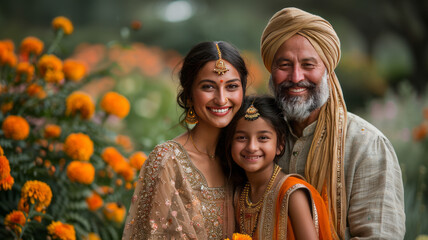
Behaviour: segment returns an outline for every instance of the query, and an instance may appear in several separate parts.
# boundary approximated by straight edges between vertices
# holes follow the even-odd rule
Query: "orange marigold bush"
[[[140,170],[144,163],[147,158],[147,156],[144,152],[140,151],[139,151],[137,152],[136,152],[132,155],[129,158],[129,162],[131,166],[137,170]]]
[[[81,80],[86,75],[87,69],[86,71],[86,66],[80,61],[69,59],[68,59],[64,61],[63,67],[63,71],[66,78],[73,81],[77,82]]]
[[[5,216],[4,222],[5,226],[10,228],[13,231],[19,235],[21,232],[22,231],[22,227],[26,224],[26,218],[25,214],[21,211],[13,210],[12,212]]]
[[[78,160],[89,161],[89,160],[92,155],[94,151],[94,145],[92,141],[88,135],[81,133],[71,133],[66,139],[64,143],[64,152],[74,160]]]
[[[52,238],[52,239],[69,240],[74,240],[76,239],[76,235],[75,230],[73,225],[69,224],[63,223],[60,221],[54,221],[47,227],[48,233]]]
[[[26,91],[29,96],[33,97],[37,97],[38,99],[42,99],[46,98],[47,94],[46,93],[42,86],[41,86],[37,84],[33,83],[34,84],[29,85]]]
[[[20,46],[20,54],[26,57],[27,57],[31,54],[33,54],[37,56],[41,54],[43,50],[44,46],[44,43],[39,39],[35,37],[31,36],[30,36],[23,39]]]
[[[123,118],[127,116],[129,112],[130,108],[130,104],[127,98],[115,92],[107,92],[103,97],[100,105],[103,110],[107,113],[110,114],[115,115],[120,118]]]
[[[23,140],[27,138],[29,134],[30,130],[30,127],[26,119],[20,116],[12,115],[10,115],[4,120],[2,125],[2,129],[6,138],[10,138],[16,140]]]
[[[62,29],[64,32],[64,34],[68,35],[72,33],[73,31],[73,25],[71,21],[67,18],[63,16],[59,16],[55,18],[54,18],[52,22],[52,27],[56,30]]]
[[[100,195],[95,192],[93,192],[92,195],[86,198],[86,202],[89,210],[94,211],[98,210],[103,204],[103,200]]]
[[[36,180],[28,180],[24,185],[21,190],[21,198],[24,202],[34,204],[35,204],[36,209],[37,207],[39,212],[44,210],[50,205],[52,197],[52,192],[50,187],[46,183]]]
[[[55,124],[49,124],[45,126],[44,131],[44,137],[47,138],[58,138],[60,136],[61,132],[61,127]]]
[[[18,81],[23,80],[27,82],[30,82],[33,77],[35,70],[34,66],[31,64],[27,62],[19,62],[16,68],[16,78]]]
[[[87,94],[83,92],[79,91],[75,91],[67,97],[66,102],[66,115],[70,115],[74,116],[75,114],[80,113],[80,117],[83,119],[90,119],[93,115],[95,110],[95,106],[90,96]]]
[[[72,161],[67,167],[67,176],[70,180],[72,182],[76,182],[84,184],[90,184],[94,181],[95,175],[95,169],[91,163],[87,162],[76,161]]]
[[[106,218],[111,221],[118,223],[122,223],[124,219],[126,211],[125,207],[122,204],[114,202],[109,202],[111,203],[106,203],[104,207],[103,212]]]

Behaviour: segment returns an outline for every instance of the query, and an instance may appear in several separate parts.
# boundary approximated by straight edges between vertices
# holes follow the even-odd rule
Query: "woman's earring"
[[[194,111],[193,107],[190,107],[187,112],[186,116],[185,121],[187,124],[196,124],[198,123],[198,119]]]

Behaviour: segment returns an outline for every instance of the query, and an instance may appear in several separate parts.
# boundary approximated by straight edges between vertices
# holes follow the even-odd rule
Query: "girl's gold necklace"
[[[258,224],[258,220],[263,202],[268,193],[272,187],[275,180],[281,168],[277,165],[275,165],[275,168],[263,195],[262,197],[257,203],[253,204],[249,199],[249,195],[250,185],[248,181],[241,193],[239,202],[240,204],[240,224],[241,232],[248,234],[249,234],[252,238],[254,234]],[[251,232],[247,231],[246,231],[244,223],[244,210],[246,204],[250,209],[256,209],[256,215],[253,228],[252,228]]]

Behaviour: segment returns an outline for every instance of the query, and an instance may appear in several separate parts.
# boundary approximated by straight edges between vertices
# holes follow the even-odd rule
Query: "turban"
[[[296,8],[284,8],[273,15],[265,28],[261,38],[261,53],[264,64],[270,73],[272,69],[272,63],[276,53],[283,43],[296,34],[303,36],[309,41],[316,51],[323,62],[328,73],[329,94],[329,99],[322,107],[318,118],[313,141],[310,148],[305,167],[305,177],[309,183],[315,187],[321,194],[325,201],[326,205],[329,210],[329,216],[336,231],[336,237],[345,238],[346,218],[346,197],[344,177],[344,156],[347,121],[346,109],[341,88],[334,70],[339,62],[340,56],[340,42],[338,36],[329,22],[320,17],[301,10]]]

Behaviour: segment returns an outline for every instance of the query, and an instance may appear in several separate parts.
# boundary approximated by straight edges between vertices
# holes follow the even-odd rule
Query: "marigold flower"
[[[422,124],[418,126],[413,129],[413,139],[417,141],[422,141],[428,134],[428,123],[422,123]]]
[[[9,50],[9,46],[5,45],[7,44],[1,44],[0,42],[0,65],[9,65],[10,67],[14,67],[17,63],[17,58],[16,54],[12,51]]]
[[[67,18],[63,16],[59,16],[55,18],[54,18],[52,22],[52,27],[56,30],[62,29],[64,32],[64,34],[68,35],[72,33],[73,31],[73,25],[71,21]]]
[[[4,47],[7,50],[13,52],[14,50],[14,43],[13,41],[9,39],[5,39],[5,40],[0,41],[0,47]]]
[[[27,82],[31,81],[31,80],[33,77],[35,70],[34,66],[31,64],[27,62],[19,62],[16,68],[16,74],[17,74],[16,78],[18,81],[23,80]]]
[[[13,103],[12,101],[10,102],[6,102],[2,104],[1,105],[1,110],[4,115],[6,113],[13,109]]]
[[[10,138],[16,140],[23,140],[27,138],[29,134],[30,128],[30,127],[27,121],[22,117],[13,115],[9,115],[3,122],[2,127],[2,129],[6,138]]]
[[[20,54],[26,57],[27,57],[31,54],[33,54],[37,56],[41,54],[43,50],[44,46],[44,43],[39,39],[35,37],[31,36],[30,36],[23,39],[20,46]]]
[[[59,71],[47,70],[44,76],[45,81],[49,83],[61,83],[62,80],[64,80],[64,73],[61,71]]]
[[[118,116],[119,118],[123,118],[127,116],[129,112],[130,108],[130,104],[127,98],[115,92],[107,92],[103,97],[101,101],[101,107],[106,113]]]
[[[71,182],[76,182],[89,185],[90,184],[94,181],[95,173],[95,169],[91,163],[87,162],[76,161],[72,161],[67,167],[67,175]]]
[[[120,134],[116,136],[116,143],[123,147],[124,150],[128,152],[133,150],[133,144],[131,140],[128,136],[122,135],[121,136]]]
[[[2,155],[0,155],[0,180],[2,180],[10,176],[10,170],[11,172],[9,160],[4,156]]]
[[[56,56],[52,54],[44,54],[39,60],[37,65],[41,75],[44,76],[48,70],[55,71],[62,71],[63,67],[63,64],[61,60]]]
[[[92,233],[88,233],[88,235],[82,237],[84,238],[81,239],[86,240],[101,240],[101,239],[98,234],[91,232]]]
[[[125,208],[122,204],[114,202],[109,202],[111,203],[107,203],[104,207],[103,212],[106,218],[111,221],[118,223],[122,223],[124,219],[126,210]]]
[[[128,181],[128,182],[133,180],[135,176],[135,169],[131,167],[129,163],[125,162],[126,163],[122,165],[118,171],[118,175],[119,174],[126,180],[124,181]]]
[[[19,235],[21,233],[22,229],[22,228],[26,223],[26,218],[25,214],[21,211],[13,210],[12,212],[7,215],[6,216],[4,220],[4,224],[11,229],[17,234]]]
[[[0,156],[3,156],[4,155],[4,151],[2,147],[0,145]]]
[[[61,221],[54,221],[47,227],[48,233],[53,239],[68,240],[74,240],[76,239],[76,235],[75,230],[73,225],[60,222]]]
[[[97,193],[93,192],[92,195],[86,198],[86,202],[88,206],[88,209],[92,211],[95,211],[101,207],[102,207],[103,203],[103,199]]]
[[[26,91],[29,96],[36,97],[40,99],[44,99],[46,96],[47,95],[42,86],[39,85],[34,83],[29,86],[28,87]]]
[[[140,29],[141,29],[142,25],[141,21],[135,20],[131,22],[131,28],[136,31]]]
[[[66,139],[64,143],[64,152],[74,160],[77,160],[88,161],[92,155],[94,150],[94,145],[92,141],[88,135],[81,133],[71,133]]]
[[[67,79],[77,82],[81,80],[85,75],[86,73],[86,67],[82,62],[70,59],[68,59],[64,61],[63,68],[64,74]]]
[[[14,178],[10,175],[5,178],[0,180],[0,190],[11,190],[14,183]]]
[[[116,148],[112,147],[108,147],[104,149],[101,155],[102,158],[108,165],[112,167],[112,168],[115,172],[119,172],[122,168],[124,168],[127,163],[125,159],[122,155]]]
[[[108,194],[112,194],[114,191],[114,189],[112,187],[108,186],[101,186],[97,188],[97,192],[98,192],[104,195]]]
[[[233,233],[232,238],[232,240],[252,240],[252,238],[248,235],[247,234]],[[227,240],[229,240],[228,237]]]
[[[43,211],[50,205],[52,197],[52,192],[50,186],[45,183],[40,181],[34,180],[28,180],[24,185],[21,190],[21,198],[27,203],[35,204],[36,211]]]
[[[47,138],[58,138],[60,136],[61,132],[62,131],[60,126],[53,124],[49,124],[45,126],[44,133],[44,137]]]
[[[144,163],[147,158],[147,156],[144,152],[140,151],[139,151],[137,152],[136,152],[132,155],[129,158],[129,162],[131,166],[137,170],[140,170]]]
[[[95,110],[95,106],[90,96],[87,94],[83,92],[79,91],[75,91],[67,97],[66,102],[66,115],[70,115],[70,114],[74,116],[76,113],[80,113],[81,118],[84,119],[90,119],[93,115]]]

